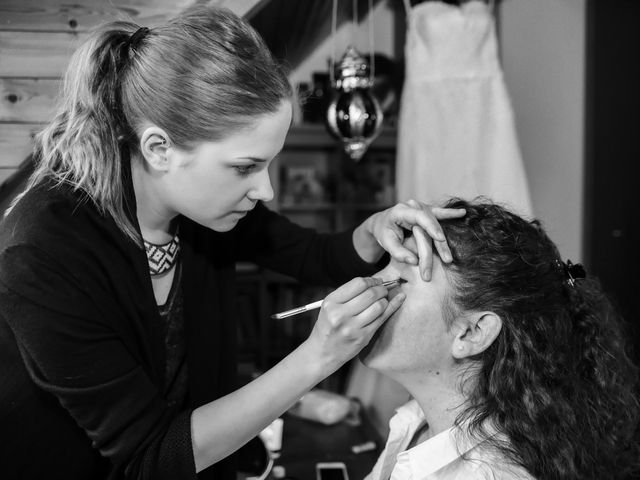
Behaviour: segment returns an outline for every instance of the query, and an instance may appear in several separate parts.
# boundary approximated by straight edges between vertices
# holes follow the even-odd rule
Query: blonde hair
[[[228,10],[213,6],[195,5],[166,23],[147,32],[134,45],[130,45],[132,35],[140,26],[130,22],[110,22],[92,33],[73,55],[65,75],[59,105],[54,119],[37,135],[35,147],[36,168],[25,191],[13,201],[12,208],[22,195],[45,177],[51,177],[59,184],[68,184],[86,194],[103,214],[111,216],[124,234],[135,242],[141,244],[140,234],[126,213],[125,175],[129,155],[138,152],[138,133],[146,121],[165,129],[173,145],[187,150],[202,141],[215,141],[251,124],[257,115],[276,111],[283,100],[291,97],[291,88],[285,72],[276,62],[260,37],[246,22]]]

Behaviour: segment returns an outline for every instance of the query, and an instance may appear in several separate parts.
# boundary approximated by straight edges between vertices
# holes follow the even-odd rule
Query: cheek
[[[182,195],[189,197],[194,201],[198,207],[208,210],[219,207],[224,208],[229,204],[235,203],[240,195],[239,182],[227,175],[226,177],[218,171],[205,171],[203,172],[194,172],[182,185]]]
[[[423,294],[419,295],[415,292],[406,291],[407,297],[401,309],[396,326],[397,332],[397,336],[402,339],[402,343],[421,351],[428,345],[434,346],[434,342],[440,341],[446,327],[445,326],[440,305],[437,299],[431,298]]]
[[[412,355],[419,347],[423,342],[426,319],[424,317],[424,312],[408,299],[404,303],[400,308],[385,324],[381,340],[381,348],[390,349],[398,356]]]

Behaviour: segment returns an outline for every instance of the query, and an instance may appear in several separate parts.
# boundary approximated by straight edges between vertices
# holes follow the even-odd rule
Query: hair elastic
[[[146,27],[141,27],[137,30],[131,35],[129,39],[126,43],[126,47],[134,51],[135,52],[140,43],[145,36],[149,33],[150,29]]]

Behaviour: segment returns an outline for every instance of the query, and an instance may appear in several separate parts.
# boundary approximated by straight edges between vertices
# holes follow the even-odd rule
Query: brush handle
[[[299,307],[282,312],[271,315],[271,319],[282,319],[297,315],[312,310],[320,308],[324,300],[320,300],[315,302]],[[386,281],[381,284],[384,286],[396,286],[393,284],[397,284],[402,282],[400,278],[397,279]]]
[[[272,315],[271,318],[278,319],[283,319],[292,316],[296,315],[312,310],[320,308],[324,300],[320,300],[315,302],[299,307],[279,313]]]

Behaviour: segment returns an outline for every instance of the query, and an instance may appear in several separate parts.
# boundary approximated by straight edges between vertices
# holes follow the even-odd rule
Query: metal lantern
[[[360,160],[366,151],[369,145],[379,134],[382,128],[383,113],[379,103],[370,91],[373,83],[368,62],[354,47],[350,46],[335,69],[335,77],[333,97],[329,104],[326,119],[328,128],[332,135],[342,141],[346,153],[354,160]]]

